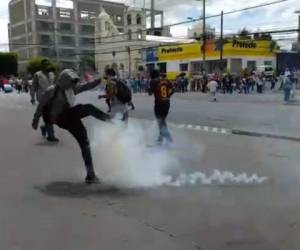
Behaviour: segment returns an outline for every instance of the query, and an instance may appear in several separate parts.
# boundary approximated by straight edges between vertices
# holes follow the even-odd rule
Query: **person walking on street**
[[[48,59],[43,59],[41,63],[41,68],[43,69],[35,73],[33,78],[32,85],[30,90],[31,100],[32,105],[35,105],[36,101],[36,98],[39,103],[40,103],[44,94],[49,87],[53,85],[55,81],[55,77],[54,73],[50,71],[50,63]],[[55,136],[54,128],[52,124],[48,124],[45,120],[44,122],[45,124],[40,127],[43,138],[47,136],[47,140],[50,142],[57,142],[59,141]]]
[[[284,100],[286,103],[290,101],[291,92],[293,87],[293,83],[291,79],[291,75],[286,75],[288,76],[285,76],[283,85],[284,95]]]
[[[216,78],[212,78],[209,82],[207,86],[209,90],[210,100],[211,101],[216,102],[217,100],[216,95],[218,84],[216,80]]]
[[[158,123],[159,131],[158,144],[162,144],[165,138],[168,143],[172,143],[173,141],[172,137],[168,129],[166,119],[168,115],[170,108],[170,98],[175,92],[172,84],[167,79],[165,74],[160,74],[158,70],[153,70],[151,73],[151,80],[149,92],[149,95],[154,95],[155,100],[154,111]]]
[[[127,103],[130,107],[131,105],[132,110],[135,109],[135,108],[132,102],[132,96],[131,91],[128,87],[126,83],[118,79],[117,80],[117,75],[114,69],[109,69],[104,73],[106,73],[107,81],[106,90],[106,94],[98,96],[99,99],[106,98],[106,100],[109,100],[109,109],[111,113],[112,117],[114,117],[118,118],[118,115],[120,115],[121,120],[127,123],[128,121],[128,116],[129,118]]]
[[[99,183],[99,180],[94,170],[90,145],[87,132],[85,127],[81,120],[82,119],[91,116],[102,121],[110,121],[110,116],[90,104],[81,104],[75,105],[76,94],[92,89],[101,83],[101,79],[96,79],[93,81],[82,85],[78,85],[79,77],[76,72],[70,69],[65,69],[59,76],[56,85],[53,85],[46,90],[44,94],[40,99],[40,101],[33,118],[32,126],[35,131],[38,127],[40,117],[42,116],[45,122],[52,125],[55,124],[64,129],[70,132],[77,141],[80,147],[87,174],[85,180],[87,184]]]

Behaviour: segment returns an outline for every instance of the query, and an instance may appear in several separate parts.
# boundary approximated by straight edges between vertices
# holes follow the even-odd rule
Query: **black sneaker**
[[[56,142],[54,143],[59,142],[59,139],[55,137],[47,137],[47,141],[50,142]]]
[[[92,184],[96,184],[100,183],[100,179],[95,175],[88,175],[85,180],[85,183],[90,185]]]

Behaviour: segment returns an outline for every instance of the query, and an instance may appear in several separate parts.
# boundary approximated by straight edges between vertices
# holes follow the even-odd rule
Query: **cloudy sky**
[[[297,15],[293,13],[300,8],[300,0],[287,0],[287,1],[277,4],[271,6],[265,7],[230,15],[226,15],[224,18],[224,30],[228,33],[235,33],[241,28],[246,27],[254,31],[258,29],[263,30],[284,29],[297,28]],[[171,24],[186,20],[190,17],[196,18],[200,16],[202,11],[202,2],[194,0],[186,0],[182,1],[174,0],[156,0],[156,8],[165,11],[165,24]],[[207,15],[219,14],[223,9],[226,13],[228,11],[240,9],[265,3],[273,2],[273,0],[207,0]],[[7,24],[9,19],[8,8],[8,4],[9,0],[0,0],[0,30],[2,35],[0,37],[0,50],[7,50],[7,45],[8,40],[7,33]],[[192,24],[183,25],[172,27],[171,31],[174,36],[182,37],[186,35],[187,28]],[[283,45],[288,47],[290,43],[289,38],[291,37],[295,38],[297,34],[283,34],[279,37]],[[139,6],[143,6],[144,0],[115,0],[113,1],[129,4],[133,4],[134,3]],[[206,21],[212,26],[216,28],[217,32],[219,31],[220,22],[219,18],[213,18]],[[145,0],[148,8],[151,0]],[[38,1],[46,2],[50,0],[39,0]]]

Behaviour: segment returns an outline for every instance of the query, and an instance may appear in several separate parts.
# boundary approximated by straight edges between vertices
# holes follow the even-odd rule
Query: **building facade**
[[[169,34],[168,30],[164,33],[159,33],[156,35],[147,35],[149,30],[146,27],[147,12],[137,7],[130,7],[125,11],[124,32],[120,32],[113,20],[113,18],[106,10],[104,6],[96,19],[95,30],[95,63],[98,72],[103,76],[106,68],[113,67],[118,73],[120,78],[138,77],[145,73],[145,70],[141,70],[141,66],[145,67],[146,55],[144,52],[149,48],[157,47],[163,44],[173,44],[177,42],[170,37],[163,37],[162,34]]]
[[[187,33],[188,38],[193,39],[202,39],[203,35],[203,22],[201,21],[194,24],[193,24],[191,28],[188,28],[188,35]],[[206,37],[209,38],[214,38],[216,33],[215,28],[211,27],[210,25],[206,25]]]
[[[239,74],[246,69],[250,71],[255,69],[259,70],[265,67],[271,67],[276,70],[276,47],[273,41],[265,41],[228,39],[223,46],[223,61],[220,60],[221,52],[219,42],[214,40],[207,41],[205,48],[206,52],[206,60],[203,64],[203,46],[202,42],[186,44],[179,44],[172,46],[163,46],[152,50],[157,50],[151,53],[157,56],[147,59],[147,65],[151,65],[151,67],[157,67],[161,69],[167,74],[169,79],[175,79],[177,75],[183,72],[187,73],[190,75],[200,73],[203,69],[208,73],[224,72],[228,71],[235,74]]]
[[[298,21],[298,29],[299,29],[298,33],[298,37],[297,42],[295,42],[292,46],[292,50],[300,53],[300,16],[299,14]],[[300,11],[297,12],[300,13]]]
[[[63,68],[79,68],[82,55],[90,54],[94,55],[95,47],[95,19],[99,14],[102,7],[106,9],[107,13],[112,17],[112,21],[119,32],[124,32],[125,20],[125,13],[128,7],[123,4],[97,0],[53,0],[49,1],[35,0],[11,0],[9,3],[9,12],[10,22],[8,26],[10,47],[10,51],[18,53],[19,67],[19,71],[24,72],[29,59],[38,56],[46,56],[55,61]]]

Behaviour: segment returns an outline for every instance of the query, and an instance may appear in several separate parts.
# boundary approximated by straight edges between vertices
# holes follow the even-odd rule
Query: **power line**
[[[182,45],[182,43],[171,43],[169,44],[162,44],[153,46],[141,47],[135,49],[131,49],[131,53],[133,51],[138,51],[152,49],[161,47],[166,46],[171,46]],[[260,34],[274,34],[272,33],[281,34],[295,32],[300,32],[300,29],[289,29],[287,30],[269,30],[271,31],[260,32]],[[94,53],[88,53],[88,55],[99,55],[112,54],[113,51],[97,51]],[[115,53],[121,53],[128,52],[127,50],[114,50]],[[87,53],[75,53],[71,55],[87,55]],[[252,32],[254,33],[248,33],[249,37],[251,35],[257,34],[257,32]],[[232,34],[230,38],[233,39],[233,36],[238,35],[240,34],[236,33],[234,34]],[[223,39],[226,40],[226,38]]]
[[[285,2],[290,0],[279,0],[271,2],[252,6],[251,6],[236,10],[225,12],[224,11],[224,15],[227,15],[241,12],[250,10],[269,6]],[[65,44],[56,43],[52,43],[1,43],[0,45],[5,45],[24,46],[50,46],[63,45]],[[192,20],[188,20],[163,26],[160,28],[168,28],[185,24],[192,23],[203,20],[203,16]],[[116,37],[120,37],[129,35],[129,33],[121,33],[123,34],[118,34],[106,37],[102,38],[107,39]],[[99,42],[96,44],[108,44],[122,42],[120,41],[110,41],[106,42]],[[207,19],[215,18],[221,16],[220,14],[215,14],[217,15],[206,16],[206,20]],[[139,31],[131,32],[131,34],[150,31],[149,30],[151,29],[144,29]],[[95,41],[91,42],[87,42],[86,44],[95,44]],[[97,40],[101,39],[98,36]],[[66,47],[68,47],[67,44]]]
[[[279,0],[271,2],[252,6],[251,6],[236,10],[225,12],[224,11],[224,15],[228,15],[241,12],[259,8],[265,7],[289,1],[290,0]],[[176,23],[171,24],[162,26],[161,28],[168,28],[185,24],[192,23],[203,20],[204,18],[202,17],[197,18],[192,20],[187,20]],[[129,33],[121,33],[123,34],[118,34],[106,37],[102,38],[104,39],[107,39],[116,37],[120,37],[129,35]],[[209,19],[219,17],[222,15],[220,14],[216,14],[214,15],[206,16],[205,20],[206,19]],[[152,29],[144,29],[139,31],[131,32],[131,34],[133,34],[142,32],[146,32]],[[106,44],[104,43],[98,42],[101,44]],[[98,39],[102,39],[100,38],[95,38]],[[106,42],[109,43],[111,42]]]

